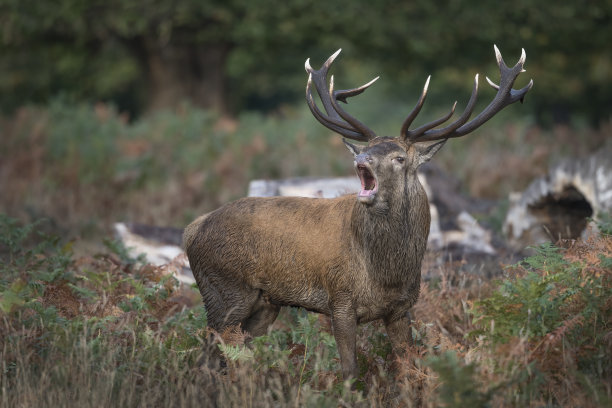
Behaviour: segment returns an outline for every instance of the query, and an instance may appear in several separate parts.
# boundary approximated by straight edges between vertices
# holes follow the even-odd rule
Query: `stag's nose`
[[[373,162],[373,158],[368,154],[364,153],[358,154],[360,155],[355,156],[355,162],[357,165],[361,165],[370,164]]]

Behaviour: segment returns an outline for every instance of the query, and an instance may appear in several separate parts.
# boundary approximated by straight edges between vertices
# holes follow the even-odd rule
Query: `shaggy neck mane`
[[[382,284],[393,286],[406,283],[406,277],[411,274],[420,277],[420,273],[410,273],[415,269],[419,269],[426,245],[429,229],[430,217],[427,199],[422,187],[419,183],[409,190],[418,189],[422,191],[405,191],[401,198],[397,200],[382,214],[360,203],[355,203],[351,219],[352,234],[357,244],[364,255],[364,259],[371,277]]]

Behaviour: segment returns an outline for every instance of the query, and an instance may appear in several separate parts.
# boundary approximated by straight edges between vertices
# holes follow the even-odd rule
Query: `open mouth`
[[[358,197],[372,197],[376,194],[377,190],[377,184],[376,179],[372,173],[367,166],[363,165],[357,165],[356,169],[361,182],[362,190],[358,193]]]

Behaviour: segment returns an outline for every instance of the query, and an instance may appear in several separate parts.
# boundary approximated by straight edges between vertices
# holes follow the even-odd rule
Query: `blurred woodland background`
[[[111,221],[124,220],[182,227],[198,214],[245,194],[249,179],[352,174],[351,161],[339,139],[313,119],[304,102],[305,73],[302,66],[308,56],[316,67],[340,47],[344,50],[334,68],[339,87],[355,87],[380,74],[379,83],[351,103],[348,109],[380,134],[396,135],[406,114],[416,102],[427,75],[432,74],[429,97],[422,116],[425,121],[447,110],[456,99],[465,106],[475,72],[498,80],[493,44],[499,47],[508,65],[515,64],[523,47],[527,52],[526,72],[515,85],[520,88],[532,77],[536,83],[523,105],[508,108],[476,134],[448,144],[435,161],[458,177],[472,196],[504,200],[510,190],[523,188],[535,175],[541,175],[557,156],[587,153],[601,145],[610,131],[612,75],[611,21],[612,1],[558,1],[553,5],[530,1],[383,1],[340,0],[335,2],[248,0],[105,1],[81,0],[36,1],[0,0],[0,136],[0,210],[26,220],[49,218],[59,233],[85,238],[103,234]],[[480,108],[492,98],[493,92],[481,77]]]
[[[416,126],[446,113],[456,99],[460,113],[469,99],[474,75],[480,72],[479,112],[495,95],[483,76],[499,81],[493,43],[511,67],[526,49],[526,71],[515,83],[517,90],[533,78],[534,86],[522,104],[513,104],[468,137],[449,141],[432,162],[466,194],[488,209],[474,217],[499,239],[511,191],[520,191],[564,157],[582,158],[612,143],[612,0],[510,0],[377,0],[221,0],[0,0],[0,406],[113,406],[250,406],[375,407],[612,406],[612,218],[597,219],[599,235],[536,247],[528,258],[506,267],[500,257],[487,263],[445,258],[433,250],[426,255],[420,299],[414,309],[413,345],[404,358],[394,358],[380,321],[360,326],[357,343],[360,377],[354,388],[343,382],[329,320],[298,309],[285,309],[268,335],[251,340],[241,332],[220,333],[228,365],[226,376],[200,368],[203,345],[207,344],[206,315],[197,289],[174,280],[179,264],[149,265],[112,238],[112,224],[119,221],[183,228],[196,217],[246,193],[249,180],[306,176],[321,177],[354,175],[352,157],[337,136],[314,120],[304,100],[306,58],[317,68],[338,48],[344,49],[332,68],[338,88],[356,87],[381,74],[381,79],[346,108],[380,135],[396,136],[430,73],[429,96]]]
[[[602,1],[577,2],[562,0],[551,7],[539,2],[527,1],[473,3],[462,1],[336,1],[326,4],[305,0],[289,0],[281,5],[272,0],[190,1],[87,1],[61,0],[50,3],[3,0],[1,4],[2,50],[0,89],[2,108],[9,111],[29,103],[44,104],[60,95],[72,102],[108,102],[132,118],[161,109],[174,109],[188,99],[195,107],[236,115],[246,110],[273,112],[283,105],[301,102],[304,74],[300,68],[307,56],[321,62],[340,46],[346,50],[338,77],[344,80],[362,79],[381,72],[384,98],[405,101],[411,90],[418,88],[428,73],[435,74],[432,91],[449,98],[470,86],[472,72],[493,72],[492,43],[496,43],[509,59],[519,58],[521,46],[529,51],[529,73],[539,82],[527,108],[539,124],[565,123],[582,117],[594,126],[610,115],[610,2]]]

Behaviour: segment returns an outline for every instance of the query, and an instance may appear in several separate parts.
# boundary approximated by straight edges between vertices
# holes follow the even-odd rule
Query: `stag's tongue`
[[[360,177],[362,188],[360,192],[358,193],[358,197],[369,197],[375,194],[377,189],[376,188],[376,180],[368,168],[364,166],[358,166],[358,173]]]

